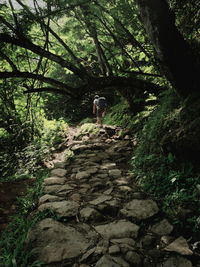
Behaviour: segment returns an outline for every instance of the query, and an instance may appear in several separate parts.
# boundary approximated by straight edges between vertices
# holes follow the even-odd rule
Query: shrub
[[[163,210],[167,212],[174,218],[178,207],[191,207],[194,217],[198,214],[197,210],[192,208],[198,202],[196,188],[200,176],[199,171],[196,167],[192,159],[184,159],[183,155],[179,155],[176,150],[176,143],[172,144],[169,142],[163,142],[163,140],[168,140],[164,137],[173,135],[176,132],[186,123],[182,121],[181,115],[183,112],[183,105],[176,95],[173,92],[169,91],[163,95],[159,107],[154,111],[150,115],[142,130],[138,134],[138,140],[137,145],[132,162],[134,172],[137,176],[139,183],[143,186],[144,190],[148,192],[157,199],[161,201]],[[196,226],[190,224],[191,229],[197,229]],[[179,141],[178,136],[175,140]]]

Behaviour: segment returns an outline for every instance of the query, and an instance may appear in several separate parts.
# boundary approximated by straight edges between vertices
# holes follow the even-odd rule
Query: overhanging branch
[[[65,60],[61,57],[51,52],[45,50],[39,46],[34,44],[29,40],[26,38],[21,39],[19,38],[12,37],[8,34],[7,33],[4,33],[0,34],[0,42],[8,43],[13,44],[20,47],[24,48],[33,52],[48,59],[57,63],[61,66],[66,68],[73,72],[73,73],[83,79],[87,78],[86,77],[85,73],[81,72],[83,71],[81,70],[76,67],[71,63]]]
[[[26,72],[12,71],[14,72],[0,72],[0,79],[11,78],[29,78],[39,80],[46,83],[51,84],[54,86],[55,86],[64,92],[72,96],[74,96],[74,94],[72,92],[76,89],[72,87],[71,87],[66,84],[48,77],[45,77],[39,74],[37,74]]]

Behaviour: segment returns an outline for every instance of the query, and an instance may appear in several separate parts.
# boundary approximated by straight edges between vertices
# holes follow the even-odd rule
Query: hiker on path
[[[95,122],[98,124],[101,126],[102,126],[102,119],[105,115],[106,110],[107,106],[106,98],[104,97],[100,97],[97,95],[95,95],[93,103],[93,114],[96,114],[97,121]]]

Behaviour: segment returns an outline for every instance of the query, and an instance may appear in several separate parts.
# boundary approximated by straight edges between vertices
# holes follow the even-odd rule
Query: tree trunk
[[[194,55],[192,50],[190,46],[180,33],[175,25],[175,20],[174,15],[169,8],[169,6],[165,0],[137,0],[139,8],[141,19],[143,23],[147,33],[154,47],[155,51],[155,55],[159,62],[161,70],[170,82],[180,96],[185,97],[191,94],[199,91],[200,82],[199,71],[199,62]]]

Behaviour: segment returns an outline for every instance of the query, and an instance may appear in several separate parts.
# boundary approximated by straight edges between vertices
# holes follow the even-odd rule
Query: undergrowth
[[[176,139],[169,138],[175,131],[180,132],[179,128],[183,127],[181,116],[183,109],[182,104],[177,97],[171,92],[164,95],[158,108],[152,112],[143,128],[138,134],[137,146],[132,161],[133,170],[137,177],[138,181],[146,191],[158,200],[161,204],[163,211],[167,213],[172,219],[176,223],[181,227],[190,229],[190,231],[197,232],[200,228],[200,224],[198,218],[200,209],[198,203],[198,192],[196,187],[199,183],[200,173],[193,161],[176,152],[177,146],[175,141],[180,142],[180,137]],[[188,118],[190,117],[188,113]]]
[[[144,123],[146,119],[152,111],[154,108],[154,106],[146,106],[144,111],[140,112],[136,115],[132,114],[128,105],[124,99],[120,99],[122,100],[117,104],[110,108],[103,120],[103,123],[113,125],[132,130],[133,132],[137,132],[141,127]]]
[[[7,226],[6,230],[2,234],[0,240],[0,266],[3,267],[28,267],[37,267],[41,266],[39,262],[31,263],[31,248],[27,246],[26,241],[27,234],[30,228],[34,226],[37,222],[47,217],[52,216],[51,212],[47,211],[43,212],[39,212],[32,216],[29,215],[31,211],[33,211],[35,207],[37,199],[42,195],[42,183],[44,178],[47,177],[47,171],[42,170],[44,171],[40,171],[36,174],[36,178],[34,186],[30,188],[26,196],[17,200],[18,214],[12,217],[11,223]]]
[[[57,146],[65,137],[68,126],[63,120],[56,121],[54,120],[48,120],[44,119],[42,124],[40,130],[38,134],[32,142],[25,146],[15,147],[11,150],[9,144],[9,136],[6,142],[4,140],[4,150],[0,152],[0,182],[8,181],[17,180],[26,178],[31,177],[34,173],[42,168],[42,163],[45,158],[48,158],[51,153],[53,148]]]

